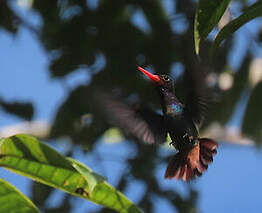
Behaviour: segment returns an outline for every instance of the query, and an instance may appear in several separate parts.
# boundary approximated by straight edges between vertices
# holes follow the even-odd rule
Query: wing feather
[[[195,70],[186,70],[186,102],[185,106],[191,117],[193,121],[196,125],[201,126],[205,118],[208,108],[209,103],[210,104],[211,100],[207,87],[206,88],[205,76],[203,72],[199,70],[193,69]]]
[[[158,114],[149,108],[140,104],[138,104],[131,106],[119,100],[118,100],[107,94],[103,93],[104,94],[99,94],[99,100],[101,108],[110,124],[118,127],[122,129],[126,134],[131,135],[140,140],[150,144],[157,143],[165,143],[167,135],[167,131],[165,125],[164,116]]]

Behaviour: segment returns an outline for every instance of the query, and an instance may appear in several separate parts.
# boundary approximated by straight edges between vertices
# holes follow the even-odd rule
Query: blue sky
[[[1,30],[0,33],[0,43],[1,49],[0,56],[1,60],[0,67],[0,95],[7,100],[27,100],[33,102],[36,110],[34,120],[40,120],[53,121],[55,114],[55,110],[63,101],[66,97],[65,89],[60,81],[51,79],[48,70],[48,57],[34,36],[25,29],[21,28],[15,37]],[[222,143],[218,149],[218,153],[209,169],[209,171],[197,180],[191,183],[192,187],[199,190],[199,199],[198,204],[200,211],[205,213],[238,212],[256,212],[262,208],[262,204],[261,199],[262,195],[261,188],[262,172],[261,168],[262,162],[262,153],[260,149],[235,145],[229,145]],[[79,147],[75,157],[99,173],[103,171],[111,184],[116,184],[119,171],[123,172],[125,168],[113,161],[105,162],[104,165],[105,171],[96,167],[94,159],[83,154]],[[0,178],[8,180],[25,194],[30,196],[30,191],[28,190],[29,182],[24,178],[1,169]],[[163,176],[166,165],[159,165],[157,176],[162,187],[170,187],[181,192],[185,197],[188,185],[182,182],[169,181],[164,179]],[[113,145],[100,143],[97,147],[97,152],[104,153],[111,153],[112,156],[118,156],[132,149],[127,142],[120,145],[114,144]],[[130,188],[125,194],[134,202],[138,202],[140,196],[143,192],[143,186],[138,182],[132,182]],[[83,71],[79,70],[76,74],[68,76],[66,81],[70,88],[72,88],[80,83],[86,82],[87,78]],[[22,120],[12,116],[5,114],[0,111],[0,128],[12,124],[22,122]],[[95,208],[92,203],[84,202],[80,199],[75,199],[75,205],[78,205],[78,212],[84,212],[85,208]],[[163,212],[163,208],[167,212],[173,212],[167,202],[157,199],[158,204],[156,208],[157,212]],[[55,146],[55,148],[61,151],[63,150],[63,143]],[[164,152],[171,152],[173,151],[160,148]],[[59,203],[59,196],[54,196],[56,199]],[[232,52],[231,57],[235,57]],[[54,205],[54,201],[49,204]]]

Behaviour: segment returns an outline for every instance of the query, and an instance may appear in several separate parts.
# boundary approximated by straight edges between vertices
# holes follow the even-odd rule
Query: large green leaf
[[[137,207],[121,193],[105,182],[104,178],[78,162],[74,160],[66,158],[48,146],[40,142],[36,138],[23,134],[21,134],[0,140],[0,151],[1,155],[0,162],[0,166],[8,169],[14,172],[48,185],[70,193],[70,194],[84,198],[96,203],[123,213],[132,212],[141,212],[138,207]]]
[[[211,48],[211,56],[213,56],[215,51],[219,46],[223,40],[232,34],[241,27],[245,24],[253,19],[262,15],[262,2],[260,1],[258,1],[246,9],[244,13],[237,18],[231,21],[225,26],[223,27],[216,37],[214,42]]]
[[[0,212],[4,212],[13,213],[17,212],[22,213],[34,213],[39,212],[36,206],[25,196],[18,190],[16,188],[6,181],[2,179],[0,179]]]
[[[200,0],[197,9],[195,17],[194,28],[195,49],[197,55],[199,55],[199,50],[200,42],[205,39],[219,21],[223,15],[227,7],[230,2],[230,0]]]
[[[262,91],[262,82],[259,82],[253,90],[250,97],[246,110],[243,121],[242,128],[243,133],[253,138],[256,142],[261,144],[262,140],[262,121],[261,117],[262,101],[261,97]]]

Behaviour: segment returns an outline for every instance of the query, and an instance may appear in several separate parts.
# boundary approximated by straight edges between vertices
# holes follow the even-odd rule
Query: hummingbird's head
[[[164,74],[152,74],[144,69],[140,67],[137,68],[146,75],[157,87],[161,88],[165,88],[169,90],[170,91],[174,90],[173,89],[173,84],[172,80],[168,75]]]

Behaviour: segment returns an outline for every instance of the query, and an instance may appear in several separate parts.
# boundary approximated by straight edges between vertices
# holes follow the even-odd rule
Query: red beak
[[[155,83],[159,83],[161,80],[159,76],[157,75],[152,74],[144,69],[138,66],[138,69],[146,75],[151,81]]]

